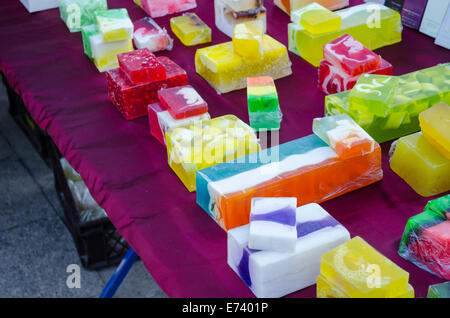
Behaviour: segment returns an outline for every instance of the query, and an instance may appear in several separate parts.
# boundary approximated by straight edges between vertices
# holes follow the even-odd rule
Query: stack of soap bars
[[[234,26],[239,23],[251,21],[261,21],[264,34],[266,31],[266,10],[263,6],[263,0],[214,0],[215,16],[215,24],[218,29],[230,37],[234,36],[233,35]]]
[[[205,79],[220,93],[224,93],[239,89],[245,88],[247,84],[247,77],[268,76],[277,79],[290,75],[292,73],[290,60],[285,46],[268,35],[264,34],[262,22],[258,21],[251,21],[240,24],[237,24],[234,30],[234,35],[232,41],[196,50],[195,61],[196,71]]]
[[[412,262],[421,268],[446,280],[450,280],[450,194],[428,202],[423,212],[412,217],[408,220],[399,248],[399,254],[404,258]]]
[[[357,236],[345,243],[326,253],[322,256],[320,268],[320,274],[317,280],[317,298],[414,298],[414,290],[409,283],[409,273],[399,267],[376,250],[361,238]]]
[[[396,143],[393,143],[391,151],[392,156],[390,162],[391,169],[403,179],[419,194],[426,197],[443,193],[450,190],[450,106],[444,103],[440,103],[419,114],[419,120],[422,131],[417,133],[400,138]]]
[[[133,40],[136,48],[141,49],[146,48],[153,52],[165,50],[171,50],[173,46],[173,40],[168,34],[165,28],[161,28],[151,17],[145,17],[141,19],[134,22],[134,31]]]
[[[349,6],[349,0],[274,0],[274,4],[289,15],[294,11],[312,3],[315,2],[325,7],[330,10],[337,10]]]
[[[94,14],[96,18],[96,23],[81,27],[84,50],[85,54],[93,61],[99,71],[102,72],[118,67],[117,54],[128,52],[133,50],[132,40],[133,34],[133,25],[129,17],[126,9],[112,9],[104,11],[96,11]]]
[[[256,130],[264,129],[269,130],[276,130],[280,128],[280,123],[282,119],[282,115],[279,104],[277,91],[273,79],[270,77],[265,76],[263,77],[247,77],[247,93],[248,109],[250,126]]]
[[[429,286],[428,295],[427,293],[427,298],[450,298],[450,281],[447,282],[433,285]]]
[[[197,121],[189,126],[176,128],[166,133],[166,141],[169,165],[181,180],[189,191],[196,191],[196,171],[202,169],[209,167],[259,151],[259,143],[253,129],[233,115],[226,115],[203,121]]]
[[[315,284],[320,271],[320,259],[323,254],[344,243],[350,239],[349,233],[344,227],[317,204],[313,203],[296,208],[296,198],[253,198],[252,205],[250,224],[235,228],[227,232],[228,264],[239,276],[257,297],[280,297]]]
[[[139,0],[140,4],[137,3],[150,17],[154,18],[176,13],[189,10],[197,7],[196,0]]]
[[[256,154],[250,155],[240,160],[235,160],[211,167],[197,172],[197,202],[223,229],[227,230],[249,223],[251,198],[273,196],[296,197],[299,205],[315,202],[321,202],[379,181],[382,177],[380,146],[355,123],[348,117],[333,116],[314,120],[314,134],[264,150]]]
[[[359,42],[349,35],[346,34],[327,44],[323,48],[324,60],[320,61],[319,72],[319,88],[326,94],[332,94],[344,91],[353,88],[362,73],[392,75],[393,73],[393,68],[391,64],[376,54],[365,47]]]
[[[381,75],[365,74],[359,78],[356,85],[350,90],[326,96],[325,101],[325,113],[329,115],[341,113],[348,114],[378,142],[385,142],[420,130],[418,116],[421,112],[442,101],[450,105],[450,62],[396,77],[385,77]]]
[[[289,50],[300,56],[308,62],[317,67],[323,59],[323,46],[342,35],[347,33],[359,41],[370,50],[396,43],[401,41],[401,33],[402,29],[401,18],[399,13],[383,5],[375,3],[362,4],[345,9],[333,12],[315,3],[306,6],[290,13],[292,22],[288,26],[288,32]]]
[[[63,20],[70,31],[71,32],[77,32],[81,31],[81,28],[96,23],[96,19],[95,14],[96,11],[103,11],[108,9],[107,0],[59,0],[59,5],[60,15]]]
[[[108,85],[108,95],[110,100],[127,120],[133,119],[147,115],[149,104],[154,103],[158,101],[158,89],[187,85],[187,75],[185,71],[167,57],[160,57],[156,58],[147,48],[138,50],[117,55],[121,67],[106,72],[106,76]]]
[[[170,23],[172,31],[180,40],[185,46],[191,46],[211,42],[211,29],[194,13],[186,13],[182,15],[170,19]]]
[[[210,116],[207,110],[207,104],[192,86],[187,85],[185,86],[181,86],[159,90],[158,93],[159,102],[153,103],[148,106],[149,125],[151,134],[165,146],[165,133],[179,127],[188,126],[195,123],[197,121],[209,120]]]

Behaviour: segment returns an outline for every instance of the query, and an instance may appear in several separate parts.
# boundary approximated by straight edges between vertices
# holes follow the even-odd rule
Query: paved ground
[[[16,124],[7,113],[8,101],[4,86],[0,82],[0,251],[0,298],[5,297],[98,297],[115,268],[93,271],[88,271],[82,268],[71,236],[59,217],[62,211],[54,189],[52,172],[44,163]],[[139,260],[133,267],[117,292],[115,297],[166,297]],[[81,268],[81,288],[68,288],[66,282],[68,275],[67,266],[71,264],[78,264]]]

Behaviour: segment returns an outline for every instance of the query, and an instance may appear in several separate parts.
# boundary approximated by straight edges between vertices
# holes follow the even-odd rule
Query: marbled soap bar
[[[95,14],[97,24],[105,42],[109,42],[123,40],[132,39],[133,37],[134,26],[128,15],[127,9],[122,8],[120,9],[114,9],[102,11],[96,11]]]
[[[168,34],[165,28],[161,28],[151,17],[145,17],[141,19],[134,22],[134,29],[133,40],[135,45],[137,49],[141,49],[146,48],[153,52],[165,50],[171,50],[173,46],[173,40]]]
[[[164,16],[180,12],[189,10],[197,7],[196,0],[140,0],[143,8],[150,17],[155,18]]]
[[[350,239],[349,233],[344,227],[317,204],[312,203],[297,208],[295,224],[297,232],[294,252],[288,253],[251,249],[248,245],[251,225],[245,225],[228,231],[227,256],[228,264],[244,282],[257,297],[281,297],[314,284],[320,271],[320,260],[322,255]]]
[[[170,23],[172,31],[179,39],[185,46],[192,46],[205,43],[211,42],[211,28],[207,25],[194,13],[184,13],[183,15],[176,17],[170,18]]]
[[[442,102],[441,102],[426,110],[419,114],[419,120],[422,133],[427,140],[441,153],[448,159],[450,160],[450,106]]]
[[[165,107],[174,119],[181,119],[194,116],[200,115],[207,112],[208,108],[208,105],[193,87],[189,85],[184,85],[186,86],[181,86],[158,90],[158,97],[160,101]]]
[[[81,31],[81,28],[88,25],[96,23],[95,12],[98,11],[108,10],[107,0],[59,0],[59,5],[60,15],[63,20],[70,31],[71,32],[76,32]]]
[[[234,51],[241,56],[245,58],[261,59],[263,56],[263,37],[264,31],[262,22],[258,20],[254,21],[250,21],[242,23],[236,24],[234,28],[233,39],[232,39]]]
[[[282,10],[291,16],[292,11],[299,9],[315,2],[330,10],[335,10],[343,8],[349,5],[349,0],[274,0],[274,4]]]

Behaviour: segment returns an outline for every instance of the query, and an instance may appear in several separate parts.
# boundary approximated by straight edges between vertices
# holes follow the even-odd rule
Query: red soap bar
[[[347,90],[352,89],[356,83],[360,76],[361,75],[352,76],[344,72],[339,68],[333,65],[329,62],[325,60],[322,60],[319,67],[319,86],[320,90],[327,94],[333,94]],[[393,67],[390,63],[383,59],[381,59],[381,64],[379,68],[366,73],[370,74],[391,75],[393,74]]]
[[[164,67],[152,52],[146,48],[142,49],[129,52],[123,53],[117,55],[120,69],[123,71],[131,83],[135,84],[146,83],[152,81],[158,81],[166,79],[166,71]]]
[[[148,113],[149,121],[150,133],[159,141],[164,145],[165,145],[164,131],[163,130],[160,125],[158,118],[158,113],[167,110],[160,102],[157,102],[152,104],[148,105]]]
[[[106,72],[108,88],[108,96],[111,101],[123,115],[125,119],[130,120],[147,115],[147,105],[158,101],[158,89],[186,85],[188,82],[186,72],[169,58],[165,57],[158,57],[159,62],[164,66],[167,76],[166,80],[155,81],[138,84],[132,84],[124,74],[117,68]]]
[[[381,61],[381,57],[365,47],[363,45],[348,34],[345,34],[323,46],[324,59],[333,65],[342,69],[343,71],[352,76],[359,75],[363,73],[367,73],[380,67]]]
[[[200,115],[207,112],[208,108],[207,103],[203,99],[191,85],[185,85],[187,86],[182,86],[165,89],[163,89],[158,92],[158,96],[161,103],[166,107],[170,114],[174,119],[181,119],[194,116]]]

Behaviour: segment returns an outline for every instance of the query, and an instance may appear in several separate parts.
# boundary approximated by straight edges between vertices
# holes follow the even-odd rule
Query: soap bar
[[[120,68],[127,77],[132,84],[137,84],[149,82],[154,81],[160,81],[166,79],[166,72],[165,68],[159,61],[153,53],[149,50],[145,48],[146,49],[141,49],[130,52],[120,54],[117,56],[119,62]]]
[[[96,11],[95,15],[98,26],[101,33],[105,42],[109,42],[130,39],[134,38],[133,37],[134,26],[128,15],[127,9],[121,8],[123,9],[114,9],[102,11]]]
[[[262,21],[264,33],[266,32],[266,9],[264,8],[262,0],[255,0],[249,1],[245,0],[241,1],[229,0],[214,0],[215,16],[215,24],[217,28],[231,38],[233,34],[235,24],[251,21]]]
[[[192,86],[188,85],[184,86],[181,86],[158,90],[158,97],[160,101],[168,111],[174,119],[181,119],[189,117],[194,116],[200,115],[207,112],[208,108],[207,103],[203,99]]]
[[[269,76],[274,79],[278,79],[292,74],[291,63],[285,46],[271,37],[265,34],[263,37],[263,56],[261,60],[253,59],[246,59],[235,53],[231,41],[196,50],[195,61],[196,72],[209,82],[210,85],[220,93],[224,93],[239,89],[246,88],[247,77]]]
[[[189,10],[197,7],[196,0],[140,0],[143,8],[149,16],[153,18],[160,17],[180,12]]]
[[[170,18],[170,24],[172,32],[176,35],[185,46],[192,46],[205,43],[211,42],[211,28],[207,25],[194,13],[184,13],[183,15],[176,17]]]
[[[297,197],[297,204],[301,205],[313,202],[322,202],[378,181],[382,178],[380,146],[376,143],[373,151],[362,156],[345,159],[339,158],[335,151],[314,134],[280,145],[243,158],[239,161],[232,161],[201,170],[197,172],[197,202],[223,229],[228,230],[248,223],[252,197]]]
[[[292,15],[292,12],[315,2],[330,10],[335,10],[343,8],[349,5],[349,0],[274,0],[274,4],[289,15]]]
[[[441,102],[426,110],[419,114],[419,121],[423,136],[442,154],[448,159],[450,160],[450,106],[442,102]]]
[[[330,146],[338,155],[341,159],[345,159],[364,155],[372,152],[375,146],[375,142],[372,137],[371,137],[346,114],[341,114],[339,115],[329,116],[321,118],[315,118],[313,121],[313,132]]]
[[[151,17],[145,17],[141,19],[134,22],[134,30],[133,39],[135,46],[139,49],[148,48],[151,52],[155,52],[165,50],[171,50],[173,47],[173,40],[168,34],[165,28],[161,28]]]
[[[166,141],[169,165],[177,175],[189,191],[196,191],[196,171],[202,169],[213,166],[217,164],[231,160],[259,151],[259,144],[256,136],[253,130],[249,126],[233,115],[226,115],[214,118],[208,121],[198,122],[190,126],[174,129],[166,133]]]
[[[302,8],[292,11],[291,16],[291,20],[295,23],[300,25],[308,32],[313,35],[318,35],[337,31],[341,29],[341,16],[327,9],[319,4],[314,2]]]
[[[450,280],[450,221],[448,214],[450,211],[450,193],[442,197],[429,201],[425,207],[423,212],[408,219],[398,251],[401,256],[423,269],[446,280]]]
[[[81,28],[88,25],[96,23],[95,12],[99,11],[103,11],[108,9],[107,0],[59,0],[59,5],[60,15],[63,21],[64,21],[70,32],[76,32],[81,31]]]
[[[325,113],[328,115],[340,113],[346,113],[351,117],[378,142],[383,142],[401,137],[416,132],[420,130],[418,116],[423,111],[442,101],[450,105],[450,63],[445,63],[429,68],[406,74],[398,77],[399,81],[398,86],[391,103],[389,104],[387,116],[380,116],[376,115],[364,105],[360,108],[349,107],[349,97],[350,91],[346,91],[331,95],[325,96]]]
[[[407,183],[420,195],[425,197],[439,194],[450,190],[450,160],[445,157],[428,142],[421,132],[418,132],[401,138],[393,145],[390,153],[394,153],[390,159],[390,168]]]
[[[245,58],[249,58],[260,59],[263,57],[263,41],[264,27],[262,21],[258,20],[235,24],[234,30],[233,39],[232,39],[234,51],[241,56]]]
[[[159,102],[158,102],[148,105],[148,115],[149,119],[150,133],[159,141],[165,146],[166,145],[165,138],[165,133],[176,128],[187,126],[193,124],[197,121],[202,121],[211,119],[209,113],[206,113],[196,116],[189,117],[177,120],[173,118],[164,106]]]
[[[60,5],[59,4],[58,0],[20,0],[20,1],[25,7],[29,13],[30,13],[51,9],[56,8]]]
[[[427,298],[450,298],[450,281],[439,284],[431,285],[428,290]]]
[[[409,274],[376,250],[360,237],[357,236],[352,239],[328,252],[322,255],[320,268],[321,282],[317,287],[317,297],[340,297],[339,293],[334,295],[327,294],[335,288],[341,293],[348,297],[357,298],[381,298],[414,297],[413,291],[409,284]],[[332,288],[327,291],[322,290],[323,286],[328,284]]]
[[[294,23],[288,24],[288,34],[289,50],[294,53],[300,56],[305,60],[315,66],[319,66],[320,61],[324,59],[323,52],[323,46],[333,40],[346,33],[350,35],[361,43],[370,50],[400,42],[402,28],[400,14],[394,10],[377,3],[367,3],[334,12],[341,17],[341,29],[333,32],[316,35],[310,33],[301,25]],[[374,19],[375,12],[379,19]]]
[[[281,297],[314,284],[320,271],[320,259],[322,255],[350,239],[349,233],[344,227],[317,204],[313,203],[296,208],[296,217],[297,238],[294,252],[288,253],[251,249],[248,245],[251,225],[246,225],[227,231],[227,261],[229,265],[257,297]]]
[[[158,90],[163,88],[187,85],[187,76],[186,72],[169,58],[161,56],[157,58],[164,67],[166,71],[166,79],[162,80],[138,84],[132,84],[120,69],[118,68],[106,72],[106,76],[108,85],[108,97],[121,113],[125,119],[130,120],[147,115],[148,109],[148,104],[154,103],[158,101]]]
[[[274,197],[270,198],[266,197],[264,198],[253,198],[251,204],[250,220],[248,246],[250,249],[254,249],[281,252],[295,252],[297,237],[296,218],[297,198],[294,197],[290,198]]]

